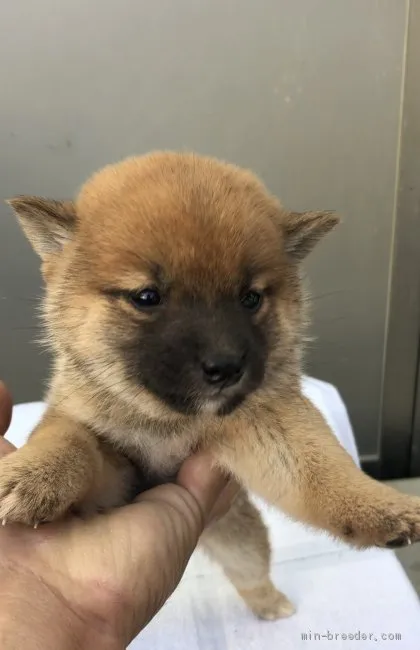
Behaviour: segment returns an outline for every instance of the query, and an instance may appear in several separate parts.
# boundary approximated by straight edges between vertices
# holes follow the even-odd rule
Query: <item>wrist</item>
[[[102,650],[123,650],[123,645],[99,630],[97,622],[75,610],[63,595],[56,591],[33,574],[13,567],[8,568],[0,571],[0,649],[5,650],[32,650],[35,644],[44,650],[90,650],[96,647]]]

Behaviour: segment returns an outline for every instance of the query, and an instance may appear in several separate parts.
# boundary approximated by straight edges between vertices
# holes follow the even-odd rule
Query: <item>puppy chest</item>
[[[130,444],[124,444],[127,453],[139,470],[151,483],[156,484],[162,483],[173,479],[176,475],[183,461],[192,453],[193,445],[191,440],[181,439],[176,439],[168,437],[160,437],[156,435],[152,435],[147,432],[139,432],[135,437],[131,437]]]

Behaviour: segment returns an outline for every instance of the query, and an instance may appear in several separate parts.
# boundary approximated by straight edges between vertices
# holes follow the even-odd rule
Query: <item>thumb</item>
[[[202,454],[198,454],[185,462],[179,473],[176,484],[166,484],[142,493],[132,505],[116,510],[111,516],[114,527],[118,521],[119,528],[129,532],[130,543],[129,547],[131,552],[123,554],[124,559],[120,574],[123,590],[131,594],[132,611],[128,621],[122,621],[126,631],[124,635],[126,639],[131,640],[159,610],[175,589],[182,577],[189,560],[210,517],[215,505],[227,482],[227,477],[213,465],[212,457]],[[130,609],[124,613],[126,618]]]
[[[198,538],[209,521],[220,496],[224,491],[229,482],[229,477],[219,468],[215,465],[212,457],[208,453],[200,452],[186,460],[181,467],[176,480],[176,485],[171,484],[163,485],[140,494],[136,499],[136,503],[162,503],[175,509],[182,519],[188,520],[191,531]]]
[[[205,452],[201,452],[186,460],[180,470],[177,479],[177,484],[183,487],[194,497],[202,512],[205,523],[208,523],[217,501],[225,489],[229,481],[228,476],[222,472],[222,470],[215,465],[212,456]]]

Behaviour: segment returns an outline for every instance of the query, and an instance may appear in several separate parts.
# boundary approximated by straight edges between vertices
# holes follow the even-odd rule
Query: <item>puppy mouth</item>
[[[214,399],[208,402],[207,410],[211,410],[211,407],[213,407],[213,411],[215,415],[222,417],[229,415],[235,411],[246,399],[247,395],[243,393],[237,393],[229,397],[225,396],[218,400]]]
[[[189,416],[206,415],[224,416],[232,413],[247,397],[251,391],[245,388],[246,381],[242,379],[233,385],[228,382],[224,385],[220,385],[216,387],[204,386],[195,389],[177,390],[175,385],[172,389],[160,390],[150,382],[146,380],[141,382],[143,386],[174,411],[180,414]]]
[[[248,396],[252,391],[254,387],[250,385],[250,378],[246,370],[235,377],[229,377],[213,386],[206,383],[199,388],[196,393],[197,397],[196,402],[198,406],[197,412],[202,413],[213,414],[219,416],[223,416],[231,414]]]
[[[210,386],[206,385],[201,394],[209,399],[219,400],[229,400],[233,396],[244,391],[244,387],[247,382],[247,378],[246,375],[242,375],[238,380],[231,378],[227,379],[215,386]]]

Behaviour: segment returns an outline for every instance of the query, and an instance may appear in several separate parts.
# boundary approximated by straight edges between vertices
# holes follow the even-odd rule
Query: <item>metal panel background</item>
[[[412,431],[414,413],[420,330],[420,69],[420,0],[411,0],[409,16],[405,86],[401,140],[398,195],[393,254],[391,297],[389,313],[383,400],[383,430],[381,450],[381,475],[385,478],[397,478],[412,473],[420,476],[420,414],[416,420],[416,432]]]
[[[318,339],[310,352],[308,370],[337,384],[348,404],[362,454],[378,453],[384,345],[406,28],[407,3],[402,0],[294,0],[212,0],[164,0],[141,2],[132,0],[60,3],[55,0],[40,0],[36,6],[29,0],[1,3],[0,78],[0,198],[23,192],[69,197],[85,177],[99,166],[134,152],[144,152],[152,148],[192,148],[200,152],[214,154],[256,169],[285,203],[294,208],[336,208],[344,215],[344,225],[319,248],[307,266],[315,299],[313,331]],[[33,299],[40,287],[37,262],[6,209],[0,207],[0,373],[12,387],[17,400],[39,399],[47,361],[30,342],[33,334]]]

